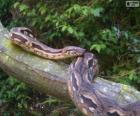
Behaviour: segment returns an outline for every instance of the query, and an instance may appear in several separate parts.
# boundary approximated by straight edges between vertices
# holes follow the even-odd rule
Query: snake
[[[52,48],[41,42],[37,40],[33,33],[29,28],[23,27],[15,27],[10,30],[10,39],[12,43],[19,46],[25,50],[32,53],[44,58],[52,60],[58,60],[75,57],[73,58],[75,58],[72,62],[69,67],[69,71],[70,77],[67,82],[68,92],[72,101],[73,101],[76,107],[86,116],[140,116],[140,102],[136,101],[138,102],[131,103],[127,105],[121,105],[116,102],[118,101],[116,101],[109,96],[104,94],[96,89],[95,85],[92,82],[93,80],[96,76],[98,72],[98,63],[97,59],[93,53],[91,53],[80,47],[74,46],[67,46],[63,48],[59,49],[55,48]]]

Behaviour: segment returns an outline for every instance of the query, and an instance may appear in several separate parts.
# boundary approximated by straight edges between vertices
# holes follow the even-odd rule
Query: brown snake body
[[[55,60],[68,58],[82,55],[85,51],[86,50],[79,47],[71,46],[66,47],[62,49],[54,49],[42,43],[37,40],[36,39],[33,35],[31,30],[27,28],[23,27],[19,27],[21,28],[12,28],[11,31],[11,38],[12,42],[20,46],[26,50],[36,54],[42,57],[49,59],[53,59]]]
[[[72,62],[69,69],[70,69],[70,77],[68,80],[68,89],[72,100],[77,107],[81,112],[87,116],[140,116],[140,102],[133,103],[126,106],[121,106],[114,100],[103,94],[95,89],[94,84],[92,84],[92,78],[96,75],[97,71],[97,61],[95,57],[92,53],[85,52],[85,49],[79,47],[71,46],[60,49],[55,49],[51,48],[36,40],[31,30],[27,28],[23,27],[17,27],[11,29],[11,41],[26,50],[45,58],[57,60],[58,59],[63,59],[73,57],[78,57],[77,59]]]

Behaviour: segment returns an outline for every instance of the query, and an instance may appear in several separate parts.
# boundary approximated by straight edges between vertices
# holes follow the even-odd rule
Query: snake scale
[[[92,78],[96,75],[98,68],[97,60],[93,54],[88,52],[87,53],[85,49],[79,47],[71,46],[65,47],[61,49],[54,49],[38,41],[35,37],[33,33],[30,29],[23,27],[15,27],[10,30],[11,35],[10,38],[12,42],[13,43],[19,46],[28,51],[40,56],[44,58],[56,60],[68,58],[73,57],[77,57],[70,65],[69,70],[70,74],[70,78],[68,80],[68,85],[67,83],[69,94],[70,96],[75,105],[84,115],[89,116],[140,116],[140,102],[137,102],[129,104],[125,106],[120,105],[114,100],[100,92],[96,90],[93,83],[92,82]]]

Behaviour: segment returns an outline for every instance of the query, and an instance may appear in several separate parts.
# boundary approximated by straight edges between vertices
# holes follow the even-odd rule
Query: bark
[[[0,66],[4,71],[10,75],[11,75],[18,79],[27,84],[33,88],[37,89],[40,92],[54,96],[62,100],[64,100],[70,102],[71,100],[68,93],[67,86],[67,80],[69,77],[68,69],[69,65],[61,61],[53,61],[45,59],[42,58],[25,51],[19,47],[11,43],[10,39],[9,38],[9,31],[3,27],[1,23],[0,24]],[[94,84],[96,89],[107,95],[121,104],[125,104],[132,103],[138,100],[140,100],[140,93],[132,87],[118,83],[116,83],[102,79],[100,77],[96,78],[93,84]]]

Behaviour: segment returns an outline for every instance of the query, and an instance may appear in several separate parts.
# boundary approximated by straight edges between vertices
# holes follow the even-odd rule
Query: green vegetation
[[[84,2],[81,0],[58,1],[42,0],[38,1],[34,0],[23,0],[23,2],[18,2],[18,0],[12,0],[14,1],[7,0],[3,1],[1,0],[0,9],[0,19],[7,28],[10,28],[16,26],[24,26],[29,27],[34,30],[35,34],[44,41],[46,41],[53,47],[60,48],[69,45],[77,45],[83,47],[92,52],[95,53],[99,60],[100,68],[100,76],[114,81],[124,83],[133,86],[140,90],[140,66],[139,68],[140,62],[140,16],[137,14],[140,14],[140,7],[136,8],[125,8],[125,0],[117,0],[119,1],[111,0],[103,1],[95,0],[88,0]],[[0,72],[0,103],[5,104],[4,107],[9,108],[14,103],[14,107],[10,108],[12,110],[20,114],[17,110],[17,108],[20,112],[21,109],[27,111],[36,103],[43,101],[45,101],[45,108],[47,103],[47,105],[55,116],[60,115],[56,107],[60,105],[60,101],[49,97],[46,100],[44,95],[37,94],[33,95],[34,91],[28,88],[23,84],[19,82],[13,78],[7,76],[2,72]],[[32,100],[33,97],[37,97],[41,100]],[[67,111],[71,113],[71,108]],[[56,41],[59,44],[55,45]],[[65,107],[69,106],[66,103]],[[18,100],[14,98],[18,98]]]

